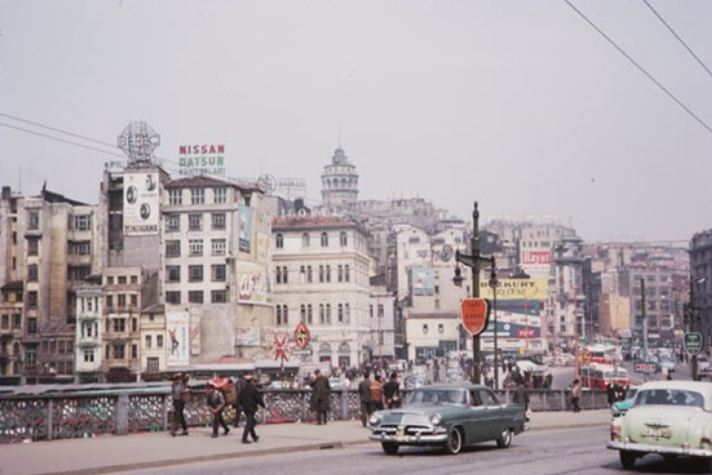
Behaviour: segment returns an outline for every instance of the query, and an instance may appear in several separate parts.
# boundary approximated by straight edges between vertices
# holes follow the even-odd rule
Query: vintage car
[[[439,446],[451,454],[458,454],[464,446],[495,440],[499,448],[507,448],[511,444],[513,436],[524,430],[525,410],[523,405],[508,405],[501,403],[493,391],[484,386],[465,384],[455,385],[434,385],[418,388],[412,391],[404,408],[376,412],[371,416],[369,423],[371,431],[369,439],[381,442],[384,452],[389,455],[396,454],[400,445],[419,446]]]
[[[622,466],[627,469],[633,468],[636,459],[650,453],[660,454],[666,458],[681,456],[697,458],[708,467],[712,458],[712,384],[699,382],[683,381],[662,381],[645,383],[639,387],[632,406],[625,415],[612,419],[608,449],[618,450]]]
[[[635,395],[638,391],[638,387],[629,387],[626,392],[625,398],[614,403],[611,408],[611,412],[613,417],[618,417],[625,414],[633,405],[635,399]]]

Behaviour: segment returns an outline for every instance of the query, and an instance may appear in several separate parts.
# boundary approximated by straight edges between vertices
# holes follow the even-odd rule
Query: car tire
[[[508,448],[511,444],[513,438],[513,434],[511,429],[505,428],[496,440],[497,446],[499,448]]]
[[[624,469],[629,470],[633,469],[635,465],[636,458],[637,458],[636,454],[630,451],[621,450],[619,453],[620,462]]]
[[[461,451],[463,443],[463,433],[461,429],[456,427],[451,430],[445,443],[444,448],[445,452],[451,455],[457,455]]]
[[[388,455],[396,455],[399,449],[399,445],[394,443],[382,442],[382,448],[384,452]]]

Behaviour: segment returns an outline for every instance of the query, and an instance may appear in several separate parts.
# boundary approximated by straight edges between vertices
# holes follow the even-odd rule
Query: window
[[[160,370],[159,363],[159,358],[157,357],[148,357],[146,361],[146,364],[147,372],[157,372]]]
[[[38,278],[38,266],[35,264],[29,264],[27,268],[27,281],[30,282],[37,282]]]
[[[287,305],[276,305],[276,320],[277,326],[284,326],[288,325],[288,309]]]
[[[136,344],[132,344],[131,351],[131,358],[135,360],[136,359],[138,359],[138,345]]]
[[[284,243],[284,239],[282,234],[281,233],[277,233],[275,239],[275,244],[276,248],[280,249],[283,248]]]
[[[204,204],[205,200],[204,191],[204,189],[200,188],[195,188],[191,189],[191,204],[195,205],[198,204]]]
[[[176,214],[170,214],[166,216],[166,223],[165,228],[166,232],[180,232],[180,215]]]
[[[21,329],[22,326],[21,321],[21,314],[13,314],[13,328],[16,329]]]
[[[132,308],[136,308],[138,305],[138,296],[135,294],[131,294],[130,297],[130,305]]]
[[[226,266],[223,264],[211,265],[211,280],[214,282],[224,282],[226,279]]]
[[[325,314],[325,308],[324,304],[319,304],[319,312],[320,324],[324,324],[326,323]]]
[[[309,233],[306,233],[306,232],[302,234],[302,247],[306,247],[305,248],[309,247],[310,243],[310,238]]]
[[[351,304],[347,303],[344,306],[344,321],[345,323],[349,323],[350,321],[350,305]]]
[[[322,232],[321,235],[321,247],[328,247],[329,243],[328,237],[328,233],[326,232]]]
[[[68,266],[68,276],[69,280],[73,281],[82,280],[90,274],[91,270],[90,266]]]
[[[439,325],[438,323],[438,332],[440,333],[444,333],[444,324],[440,323]]]
[[[5,314],[2,316],[0,327],[1,329],[5,330],[9,329],[10,322],[10,318],[9,315]]]
[[[434,292],[436,295],[440,293],[439,290],[439,285],[435,285],[434,288]]]
[[[166,257],[180,257],[181,253],[181,242],[178,240],[167,240],[166,243],[166,249],[165,253]]]
[[[225,290],[212,290],[211,293],[211,302],[214,303],[226,303],[227,301],[227,295]]]
[[[370,317],[373,318],[374,316],[374,308],[373,304],[370,304],[369,307]]]
[[[322,283],[323,283],[325,279],[324,268],[321,264],[319,267],[319,282]]]
[[[224,256],[226,247],[226,239],[211,239],[211,252],[213,256]]]
[[[378,318],[383,318],[384,316],[384,305],[382,304],[378,304],[377,308],[378,314]]]
[[[39,238],[33,237],[28,237],[27,240],[28,250],[27,252],[28,256],[38,256],[39,254]]]
[[[113,309],[113,295],[107,295],[106,298],[106,307],[109,309]]]
[[[214,213],[210,216],[212,216],[212,229],[215,230],[224,230],[226,227],[226,217],[225,213]]]
[[[282,269],[282,282],[285,284],[289,283],[288,282],[288,270],[286,266],[283,266]]]
[[[214,195],[214,203],[225,203],[226,201],[226,188],[222,187],[218,187],[220,188],[215,188],[213,189]]]
[[[119,294],[118,297],[117,304],[119,308],[125,308],[126,306],[126,295],[124,294]]]
[[[180,304],[181,302],[181,293],[178,291],[167,291],[166,294],[166,303],[171,304]]]
[[[73,230],[86,231],[91,229],[91,215],[78,215],[73,217]]]
[[[38,295],[37,291],[28,291],[27,294],[27,302],[28,308],[37,308],[38,302]]]
[[[181,266],[166,266],[166,281],[170,283],[175,283],[180,282],[181,276],[180,278],[180,274]]]
[[[331,306],[330,304],[326,304],[326,322],[327,324],[331,324]]]
[[[190,239],[189,242],[189,256],[194,257],[203,256],[203,239]]]
[[[343,323],[344,319],[343,306],[340,302],[337,306],[337,319],[339,323]]]
[[[340,231],[340,245],[343,246],[347,246],[348,244],[347,233],[342,231],[341,233]]]
[[[149,349],[152,347],[152,335],[145,335],[145,346],[148,350]]]
[[[300,322],[305,323],[306,323],[306,306],[305,304],[301,304],[300,307]]]
[[[203,265],[189,265],[189,282],[203,282]]]
[[[200,291],[189,291],[188,296],[189,302],[192,303],[203,303],[204,301],[204,294],[202,290]]]
[[[313,279],[312,272],[312,268],[309,264],[309,266],[307,266],[307,283],[312,283]]]
[[[113,331],[116,332],[124,332],[126,327],[125,323],[126,323],[125,319],[121,318],[116,318],[112,320],[113,324]]]
[[[202,228],[202,214],[189,214],[189,231],[200,231]]]
[[[33,210],[32,211],[28,211],[28,229],[31,230],[38,230],[39,228],[39,211]]]
[[[422,329],[423,334],[427,334],[428,332],[428,324],[423,324]]]
[[[300,268],[299,283],[305,283],[306,279],[306,267],[302,265]]]
[[[160,335],[160,334],[156,336],[156,346],[159,348],[163,348],[163,344],[164,340],[163,339],[163,335]]]
[[[282,282],[282,278],[281,267],[278,266],[276,267],[275,276],[276,281],[275,279],[276,284],[281,284]]]
[[[350,265],[346,264],[344,267],[344,281],[346,282],[350,282]]]
[[[342,282],[343,280],[343,267],[340,263],[338,266],[337,274],[338,276],[337,278],[338,282]]]
[[[68,252],[71,255],[91,255],[91,241],[69,241]]]
[[[87,363],[94,362],[94,350],[84,350],[83,355],[84,362]]]
[[[326,268],[326,282],[331,282],[331,269],[330,265],[327,265]]]
[[[105,348],[105,357],[106,359],[110,359],[110,353],[111,355],[110,349],[110,345],[107,344]]]
[[[182,203],[182,189],[172,189],[170,190],[169,191],[169,204],[172,205],[181,205]]]
[[[306,321],[310,326],[313,322],[313,308],[311,304],[308,304],[307,307],[307,319]]]
[[[112,276],[107,276],[106,280],[106,284],[109,285],[113,285],[114,283],[114,277]]]

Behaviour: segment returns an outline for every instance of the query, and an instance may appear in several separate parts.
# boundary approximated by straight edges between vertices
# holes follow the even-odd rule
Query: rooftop
[[[261,191],[261,190],[256,183],[237,183],[204,175],[193,176],[180,178],[169,181],[165,186],[166,189],[187,188],[227,187],[233,187],[245,191]]]
[[[458,314],[454,312],[444,311],[438,312],[432,311],[434,312],[409,312],[406,319],[455,319],[460,318]]]
[[[358,223],[350,219],[332,216],[320,216],[309,215],[305,216],[278,216],[273,219],[272,224],[273,230],[313,229],[317,228],[322,229],[346,228],[359,227]]]

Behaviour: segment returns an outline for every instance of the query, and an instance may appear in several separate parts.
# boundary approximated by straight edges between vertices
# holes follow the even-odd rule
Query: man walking
[[[570,387],[571,395],[572,408],[573,412],[580,412],[579,402],[582,390],[582,387],[579,379],[575,379]]]
[[[368,371],[363,373],[364,379],[359,383],[358,390],[359,395],[360,399],[361,419],[363,427],[366,427],[369,418],[371,413],[371,386],[370,375]]]
[[[376,374],[373,381],[371,383],[371,412],[379,411],[384,409],[384,394],[383,390],[384,384],[380,374]]]
[[[213,414],[212,427],[213,429],[212,438],[217,438],[218,434],[219,426],[223,426],[225,436],[229,433],[229,428],[223,418],[223,410],[226,404],[224,397],[221,391],[217,390],[215,384],[211,382],[208,386],[207,404],[209,411]]]
[[[172,383],[173,418],[172,423],[171,435],[175,437],[179,423],[183,429],[181,435],[188,435],[187,425],[184,414],[185,402],[189,396],[189,392],[185,381],[181,374],[175,374],[174,373]]]
[[[239,396],[240,405],[246,416],[246,421],[242,437],[242,443],[247,444],[251,443],[248,439],[248,435],[252,436],[252,441],[257,442],[259,439],[255,431],[256,423],[255,415],[260,405],[263,409],[265,406],[262,396],[259,392],[252,374],[249,373],[245,375],[245,385],[241,390]]]
[[[313,388],[312,398],[317,417],[317,425],[325,425],[327,422],[327,414],[330,408],[330,395],[331,389],[329,381],[323,373],[317,368],[314,373],[315,377]]]
[[[400,385],[398,381],[398,376],[397,372],[393,371],[390,376],[390,380],[385,384],[383,390],[386,402],[386,404],[389,409],[396,408],[400,407],[401,404]]]

